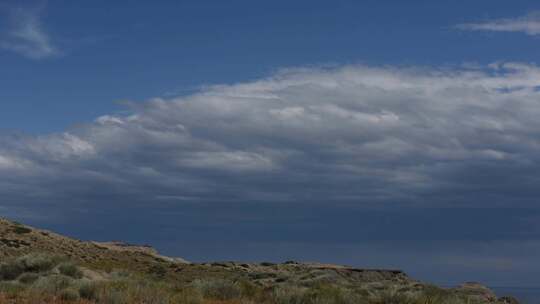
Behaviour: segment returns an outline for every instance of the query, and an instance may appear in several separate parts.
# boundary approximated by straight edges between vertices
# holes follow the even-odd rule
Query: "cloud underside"
[[[506,63],[480,67],[469,67],[448,69],[351,66],[329,69],[289,69],[262,80],[234,85],[209,87],[196,94],[168,100],[156,99],[132,105],[130,114],[101,116],[93,122],[59,133],[40,136],[6,135],[0,137],[0,191],[6,204],[13,201],[20,205],[51,201],[70,203],[85,202],[96,204],[118,200],[160,204],[170,202],[280,202],[370,204],[406,204],[444,206],[455,204],[481,206],[533,205],[539,194],[540,120],[540,68],[534,65]]]
[[[522,17],[516,18],[501,19],[490,21],[483,22],[479,23],[467,23],[458,25],[457,28],[462,30],[479,31],[507,32],[522,32],[532,36],[540,34],[540,12],[535,12]]]

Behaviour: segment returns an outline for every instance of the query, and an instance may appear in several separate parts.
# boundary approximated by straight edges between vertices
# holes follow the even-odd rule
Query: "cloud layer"
[[[522,32],[532,36],[540,34],[540,12],[534,12],[522,17],[514,18],[501,19],[490,21],[483,22],[479,23],[469,23],[461,24],[457,26],[458,29],[476,31],[484,31],[507,32]]]
[[[100,204],[104,199],[151,203],[192,202],[301,202],[365,205],[406,204],[432,206],[464,205],[469,206],[534,206],[538,194],[538,160],[540,153],[540,67],[510,62],[482,67],[448,68],[444,69],[353,66],[329,69],[289,69],[262,80],[234,85],[209,87],[196,94],[168,100],[158,99],[132,105],[130,114],[101,116],[93,122],[61,133],[40,136],[6,135],[0,137],[0,192],[7,202],[66,201]]]
[[[30,8],[16,7],[11,7],[6,10],[8,22],[8,29],[3,35],[0,40],[0,47],[6,50],[15,52],[32,59],[40,59],[53,56],[58,54],[58,49],[52,43],[48,35],[44,30],[40,19],[41,7]]]

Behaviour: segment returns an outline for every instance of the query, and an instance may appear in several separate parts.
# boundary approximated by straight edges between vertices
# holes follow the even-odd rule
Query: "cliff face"
[[[263,288],[273,288],[281,286],[297,286],[306,287],[327,284],[369,293],[386,292],[409,294],[420,293],[428,293],[432,290],[451,296],[459,295],[475,303],[517,303],[512,297],[497,298],[491,290],[477,283],[467,283],[453,289],[444,289],[414,280],[399,270],[377,269],[365,269],[338,265],[289,261],[284,263],[245,263],[235,262],[189,263],[180,258],[172,258],[160,255],[156,250],[149,246],[134,245],[121,242],[87,242],[70,238],[48,231],[27,226],[4,219],[0,219],[0,262],[11,257],[17,257],[30,253],[45,253],[68,257],[92,273],[96,277],[107,278],[107,273],[115,269],[122,269],[143,274],[148,274],[176,284],[188,284],[201,279],[224,279],[232,281],[249,281]]]

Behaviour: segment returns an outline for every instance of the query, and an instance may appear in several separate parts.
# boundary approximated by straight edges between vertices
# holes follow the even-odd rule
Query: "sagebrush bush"
[[[21,257],[15,260],[15,263],[21,266],[25,272],[41,272],[48,271],[55,267],[60,261],[59,257],[43,254],[29,254]]]
[[[13,228],[13,232],[17,234],[26,234],[32,232],[32,229],[22,226],[16,226]]]
[[[62,290],[68,288],[74,284],[74,280],[70,277],[64,275],[58,274],[54,274],[52,275],[44,276],[40,277],[37,281],[32,284],[32,289],[52,294],[58,294]]]
[[[83,274],[81,270],[74,264],[70,262],[65,262],[58,265],[58,271],[62,274],[71,277],[75,279],[79,279],[83,277]]]
[[[263,297],[264,297],[264,293],[263,288],[259,286],[252,283],[246,280],[241,280],[243,281],[238,281],[236,284],[240,290],[241,291],[241,295],[243,298],[254,299],[259,299]]]
[[[16,279],[20,282],[24,284],[29,284],[33,283],[38,280],[40,276],[38,274],[34,273],[23,273]]]
[[[23,266],[15,261],[12,261],[4,264],[0,264],[0,280],[14,280],[25,271]]]
[[[164,277],[167,273],[167,268],[164,266],[160,264],[156,264],[154,265],[153,265],[149,268],[148,273],[157,277],[160,278]]]
[[[79,294],[76,290],[69,288],[67,289],[65,289],[60,292],[59,296],[63,301],[67,301],[70,302],[79,300]]]
[[[4,282],[0,282],[0,293],[12,294],[16,294],[21,292],[24,291],[25,287],[24,285],[19,283],[15,281],[2,281]]]
[[[96,300],[98,297],[98,287],[97,283],[89,281],[85,282],[83,282],[80,284],[78,289],[80,297],[84,299],[91,300]]]
[[[57,258],[46,255],[40,254],[29,254],[18,258],[10,260],[0,265],[0,280],[14,280],[18,278],[21,274],[25,273],[36,273],[48,271],[52,269],[58,262]]]

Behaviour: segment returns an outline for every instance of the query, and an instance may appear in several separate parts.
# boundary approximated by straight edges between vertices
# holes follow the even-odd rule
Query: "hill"
[[[4,219],[0,219],[0,260],[5,269],[15,268],[20,270],[8,282],[21,282],[20,276],[29,271],[34,271],[28,261],[33,254],[61,257],[74,263],[82,271],[79,280],[112,282],[118,279],[117,275],[119,271],[128,272],[133,279],[156,282],[167,285],[166,289],[171,295],[188,287],[199,286],[197,290],[210,298],[219,298],[231,288],[244,288],[265,295],[264,301],[271,303],[279,302],[273,298],[279,290],[286,290],[289,294],[292,287],[300,294],[298,301],[291,299],[279,303],[323,303],[309,300],[317,297],[311,293],[332,290],[334,297],[344,292],[358,300],[350,303],[356,303],[362,299],[363,303],[421,303],[410,301],[417,298],[426,300],[421,304],[452,303],[518,303],[515,299],[509,297],[497,298],[491,290],[477,283],[468,283],[455,288],[444,289],[412,279],[400,270],[366,269],[337,265],[289,261],[277,264],[264,262],[260,263],[225,262],[203,263],[190,263],[182,259],[163,256],[149,246],[142,246],[116,242],[98,242],[78,240]],[[38,275],[49,278],[60,275],[59,266],[51,266],[45,271],[38,271]],[[215,294],[207,291],[209,285],[222,290]],[[347,303],[335,299],[324,303]],[[254,296],[241,296],[252,301]]]

